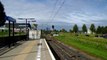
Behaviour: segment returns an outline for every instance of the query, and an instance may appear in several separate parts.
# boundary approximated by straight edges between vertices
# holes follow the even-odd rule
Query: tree
[[[73,33],[72,32],[74,31],[70,29],[69,32]]]
[[[82,29],[82,30],[84,33],[87,32],[87,28],[85,24],[83,24]]]
[[[3,26],[4,25],[6,20],[5,19],[6,15],[4,11],[4,7],[2,3],[0,1],[0,26]]]
[[[54,31],[56,35],[57,33],[58,35],[59,31],[55,29]]]
[[[101,34],[101,28],[102,27],[98,26],[96,32],[97,34]]]
[[[54,25],[52,25],[52,29],[54,30]]]
[[[37,24],[33,24],[33,28],[36,29],[37,29]]]
[[[103,25],[101,28],[101,33],[103,34],[107,33],[107,26],[104,27]]]
[[[75,24],[73,28],[73,32],[77,33],[78,31],[78,26]]]
[[[59,31],[61,32],[68,32],[63,28],[63,29]]]
[[[101,28],[101,32],[103,35],[104,31],[104,26],[102,26]]]
[[[95,28],[94,24],[91,24],[90,29],[93,34],[95,32]]]
[[[107,32],[107,26],[98,26],[97,29],[96,33],[99,34],[106,34]]]
[[[107,32],[107,26],[105,26],[105,35]]]

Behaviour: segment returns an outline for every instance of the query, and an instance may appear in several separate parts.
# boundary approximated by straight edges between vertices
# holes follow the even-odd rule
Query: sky
[[[83,24],[85,24],[89,27],[92,23],[96,25],[94,26],[99,26],[97,25],[103,26],[101,25],[106,26],[107,24],[107,0],[0,0],[3,4],[5,8],[6,15],[10,16],[17,19],[18,18],[35,18],[37,22],[37,23],[39,26],[39,28],[44,28],[49,27],[50,29],[51,25],[55,25],[56,30],[57,29],[61,29],[64,28],[68,30],[71,29],[74,24],[76,24],[81,28]],[[21,21],[16,20],[19,22]]]

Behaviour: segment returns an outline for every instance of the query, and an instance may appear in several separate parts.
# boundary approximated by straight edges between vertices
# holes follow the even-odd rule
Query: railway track
[[[79,52],[74,50],[62,43],[58,41],[53,39],[49,39],[49,41],[47,38],[47,41],[51,48],[53,48],[53,49],[56,53],[60,59],[57,60],[94,60],[88,57],[83,54],[79,53]]]

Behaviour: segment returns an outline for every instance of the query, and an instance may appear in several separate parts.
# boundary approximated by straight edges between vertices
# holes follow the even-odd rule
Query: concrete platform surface
[[[49,48],[45,40],[46,39],[40,39],[38,40],[31,40],[27,41],[21,45],[4,54],[1,56],[0,55],[0,60],[55,60],[54,56],[53,55],[49,49]]]

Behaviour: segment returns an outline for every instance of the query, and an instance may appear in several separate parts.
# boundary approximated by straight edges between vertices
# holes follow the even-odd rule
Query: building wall
[[[41,35],[41,30],[29,30],[29,39],[40,39]]]

